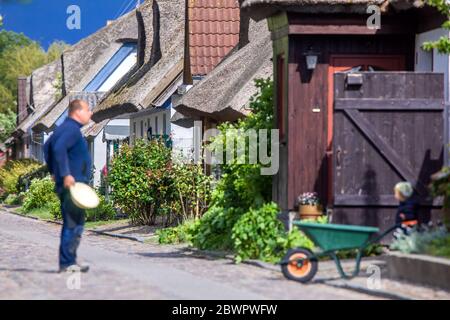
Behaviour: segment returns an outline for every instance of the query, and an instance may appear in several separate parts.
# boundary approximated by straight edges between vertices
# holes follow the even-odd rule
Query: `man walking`
[[[56,128],[51,136],[45,144],[44,148],[45,160],[55,182],[55,190],[61,202],[61,208],[63,223],[59,253],[59,260],[60,272],[69,271],[76,271],[87,272],[89,268],[87,265],[81,266],[77,264],[77,254],[76,254],[84,227],[85,215],[84,210],[79,208],[72,202],[69,189],[76,182],[89,183],[91,163],[87,143],[80,130],[85,125],[89,123],[92,113],[87,102],[80,100],[74,100],[69,105],[69,116],[60,126]]]

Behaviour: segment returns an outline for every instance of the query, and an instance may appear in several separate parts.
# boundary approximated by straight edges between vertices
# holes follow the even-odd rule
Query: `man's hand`
[[[69,175],[64,177],[64,186],[67,190],[68,189],[75,184],[75,180],[73,176]]]

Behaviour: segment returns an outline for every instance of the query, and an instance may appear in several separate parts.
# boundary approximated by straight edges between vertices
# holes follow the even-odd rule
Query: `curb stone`
[[[392,293],[386,291],[380,290],[373,290],[365,288],[365,287],[353,284],[346,283],[342,281],[335,282],[335,283],[328,281],[324,281],[323,284],[334,287],[344,289],[351,290],[357,292],[366,294],[383,298],[395,300],[415,300],[414,298],[408,297],[400,294]]]

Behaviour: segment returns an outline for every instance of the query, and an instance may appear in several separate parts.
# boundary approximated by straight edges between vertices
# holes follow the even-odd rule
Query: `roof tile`
[[[240,12],[238,0],[190,0],[188,3],[189,8],[190,46],[190,56],[192,72],[193,75],[204,75],[208,73],[220,62],[239,41],[239,28]]]

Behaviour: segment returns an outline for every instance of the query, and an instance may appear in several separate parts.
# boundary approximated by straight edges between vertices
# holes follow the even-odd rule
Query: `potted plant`
[[[297,198],[297,207],[298,205],[300,219],[313,219],[315,220],[323,214],[323,208],[316,192],[309,192],[301,194]]]

